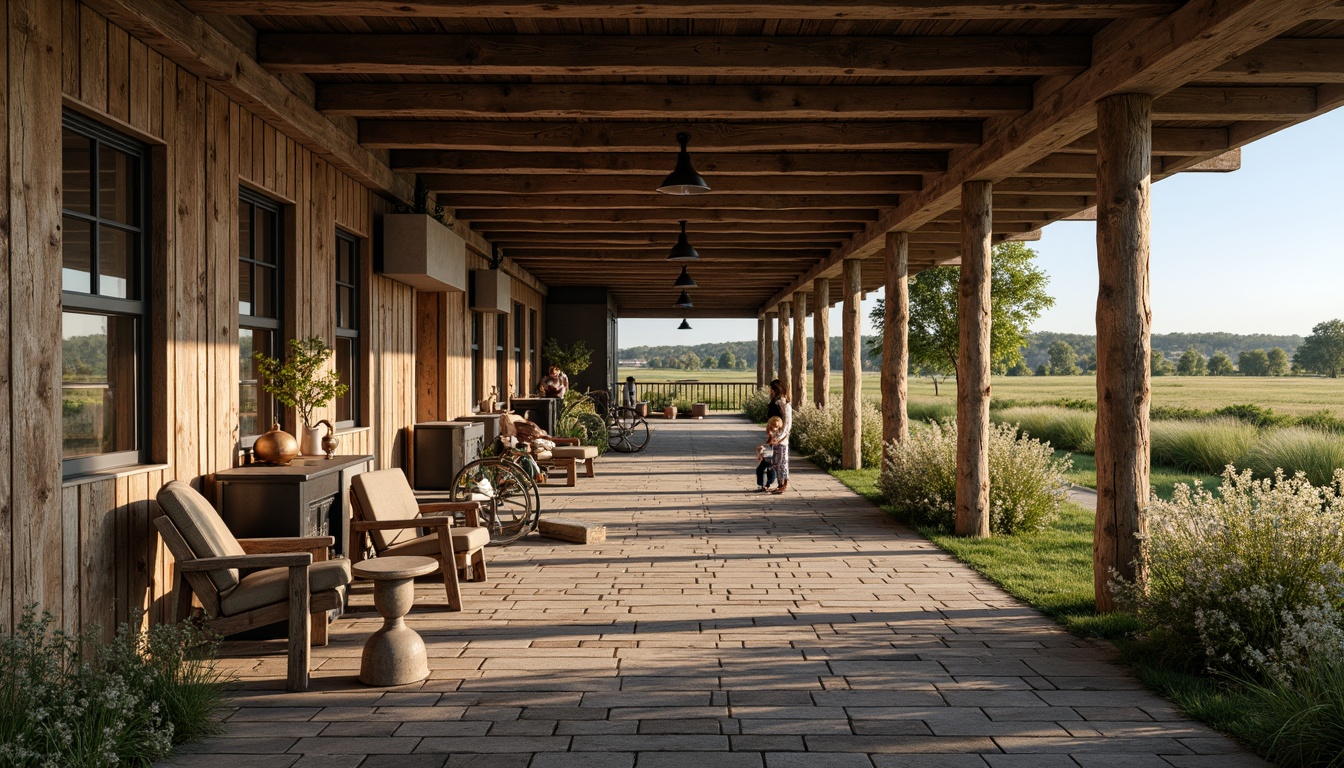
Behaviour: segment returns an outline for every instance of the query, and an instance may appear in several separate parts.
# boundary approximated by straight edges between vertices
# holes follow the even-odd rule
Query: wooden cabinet
[[[226,525],[238,538],[273,537],[297,537],[330,535],[336,538],[332,555],[346,556],[349,537],[350,504],[349,499],[350,481],[355,475],[370,469],[373,457],[366,455],[338,455],[328,459],[321,457],[299,457],[288,466],[250,465],[226,470],[215,474],[215,505]]]

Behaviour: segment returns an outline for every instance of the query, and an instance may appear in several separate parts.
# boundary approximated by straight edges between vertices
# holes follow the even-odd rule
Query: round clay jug
[[[270,430],[257,438],[253,447],[254,457],[259,461],[277,465],[289,465],[294,458],[299,455],[299,445],[295,437],[282,430],[278,422],[273,424]]]

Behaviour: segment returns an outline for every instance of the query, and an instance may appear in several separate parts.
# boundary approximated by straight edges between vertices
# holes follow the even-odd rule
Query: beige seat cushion
[[[163,486],[157,495],[158,503],[197,558],[234,556],[246,554],[234,535],[229,531],[216,511],[203,496],[189,485],[180,481],[171,481]],[[240,580],[238,568],[221,569],[206,572],[216,589],[222,594],[237,586]]]
[[[284,602],[288,599],[288,567],[277,567],[261,570],[244,576],[236,588],[221,600],[221,612],[227,617],[255,609]],[[313,563],[309,570],[310,593],[316,593],[348,585],[352,579],[348,560],[338,559]]]
[[[533,455],[536,461],[545,461],[550,460],[553,456],[553,452],[550,450],[536,450]]]
[[[404,474],[399,468],[360,473],[352,479],[352,487],[365,520],[382,522],[414,519],[419,516],[419,504]],[[369,531],[376,550],[381,553],[390,546],[417,538],[416,528]]]
[[[552,451],[552,455],[556,458],[591,459],[596,458],[599,454],[598,449],[593,446],[558,446]]]
[[[380,556],[430,556],[435,557],[439,556],[438,535],[434,533],[395,545],[381,552]],[[488,529],[483,527],[455,527],[450,529],[453,549],[455,554],[466,553],[486,546],[489,542],[490,538]]]

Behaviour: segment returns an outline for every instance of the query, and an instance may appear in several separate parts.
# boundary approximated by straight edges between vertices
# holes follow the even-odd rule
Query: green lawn
[[[1175,468],[1157,465],[1150,468],[1150,485],[1153,492],[1162,499],[1171,500],[1176,484],[1181,483],[1192,486],[1197,479],[1207,487],[1216,489],[1221,483],[1221,477],[1207,475],[1191,474]],[[1066,477],[1074,484],[1096,490],[1096,470],[1094,457],[1090,454],[1072,453],[1056,451],[1057,456],[1071,455],[1073,462],[1073,469]]]
[[[1344,379],[1305,377],[1192,377],[1166,376],[1152,378],[1152,405],[1210,410],[1229,405],[1249,403],[1271,408],[1280,413],[1303,415],[1326,409],[1344,418]],[[1018,405],[1052,403],[1064,399],[1096,401],[1096,380],[1090,376],[1054,377],[1002,377],[993,378],[992,398]],[[620,371],[621,380],[628,375],[650,382],[685,380],[728,382],[754,382],[754,371],[631,369]],[[935,396],[932,381],[922,377],[909,380],[910,401],[955,404],[955,381],[939,382],[940,394]],[[863,375],[864,396],[875,401],[880,398],[879,373],[869,372]],[[841,384],[838,370],[832,373],[832,392],[838,396]]]

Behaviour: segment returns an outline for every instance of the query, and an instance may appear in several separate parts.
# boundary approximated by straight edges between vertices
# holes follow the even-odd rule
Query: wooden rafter
[[[596,209],[600,210],[649,209],[754,210],[778,211],[843,207],[874,209],[889,207],[899,198],[893,194],[793,194],[785,195],[763,194],[722,194],[686,196],[667,196],[648,191],[634,194],[583,194],[557,193],[529,195],[465,193],[448,196],[440,200],[459,208],[526,209],[534,206],[552,209]]]
[[[391,165],[400,171],[426,173],[488,173],[502,175],[646,173],[663,175],[670,170],[671,153],[666,146],[657,152],[613,152],[590,149],[579,151],[544,151],[392,150]],[[751,152],[717,153],[696,151],[695,166],[702,173],[714,176],[775,174],[816,175],[933,174],[946,170],[946,152],[932,151],[878,152]]]
[[[550,175],[538,176],[475,174],[425,174],[420,177],[430,191],[453,195],[483,193],[521,195],[552,194],[652,194],[666,174],[652,176],[632,175]],[[714,200],[725,194],[823,195],[828,194],[897,194],[917,191],[923,185],[920,176],[898,175],[829,176],[817,177],[781,174],[771,175],[722,177],[713,182]]]

